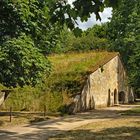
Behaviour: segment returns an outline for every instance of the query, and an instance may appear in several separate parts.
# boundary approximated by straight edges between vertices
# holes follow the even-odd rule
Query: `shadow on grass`
[[[140,140],[140,126],[139,128],[137,127],[126,127],[122,126],[124,127],[109,128],[102,130],[98,132],[94,132],[91,130],[73,130],[65,133],[50,137],[49,140],[59,140],[63,139],[68,140]]]
[[[95,132],[91,130],[73,130],[69,131],[57,130],[45,130],[45,129],[41,131],[37,131],[33,133],[21,134],[20,135],[15,133],[6,131],[1,131],[0,129],[0,139],[17,140],[53,140],[139,140],[140,138],[140,127],[128,127],[122,126],[124,127],[106,128],[100,131]]]
[[[70,122],[72,123],[76,121],[80,121],[88,119],[99,119],[108,118],[112,118],[112,115],[116,114],[116,111],[111,110],[110,109],[109,114],[107,110],[94,110],[92,111],[80,113],[81,115],[78,114],[74,115],[70,115],[62,117],[60,117],[60,114],[48,114],[47,112],[45,117],[44,118],[44,113],[42,112],[36,113],[38,112],[17,112],[13,111],[12,114],[12,120],[17,119],[19,118],[19,122],[21,118],[24,118],[28,120],[29,122],[29,126],[33,125],[32,124],[32,123],[36,123],[38,122],[40,123],[37,127],[41,129],[44,125],[46,125],[47,122],[51,116],[57,116],[58,117],[58,121],[57,123],[61,122],[62,121],[66,122]],[[6,112],[2,111],[4,112],[0,112],[0,116],[5,116],[9,117],[10,116],[10,112]],[[1,120],[0,124],[3,123]],[[44,122],[45,120],[46,122],[45,124]],[[46,115],[50,115],[50,116],[48,116]],[[42,123],[39,122],[43,122],[44,123]],[[33,127],[35,126],[31,126]],[[53,120],[52,121],[53,123]]]
[[[140,140],[140,126],[138,125],[137,128],[135,124],[138,124],[140,123],[139,119],[132,122],[133,126],[126,127],[126,126],[110,128],[104,128],[107,126],[103,126],[105,127],[99,131],[95,131],[94,128],[89,130],[90,129],[80,129],[68,131],[62,130],[58,130],[58,128],[52,126],[56,124],[60,126],[60,129],[63,122],[70,123],[75,123],[75,118],[77,123],[77,121],[78,121],[90,119],[105,119],[104,121],[108,120],[110,124],[112,122],[110,121],[118,119],[119,118],[114,117],[110,120],[107,119],[110,119],[114,114],[114,112],[112,111],[104,113],[104,115],[102,115],[102,111],[98,111],[94,112],[88,112],[80,115],[80,116],[75,115],[74,120],[72,116],[68,116],[67,119],[62,117],[58,119],[56,120],[58,121],[52,120],[51,120],[44,122],[37,123],[33,125],[30,124],[25,126],[21,129],[22,133],[20,133],[14,130],[4,131],[0,131],[0,140]],[[28,127],[34,129],[34,131],[28,131]],[[26,130],[27,132],[26,131],[24,135],[24,130]],[[108,113],[108,117],[107,115]]]
[[[39,122],[46,121],[50,119],[49,117],[35,117],[29,121],[32,125],[33,124]]]
[[[139,124],[139,121],[135,120],[134,122],[134,126],[126,127],[126,126],[110,128],[105,128],[106,126],[101,130],[95,132],[95,131],[84,129],[86,130],[74,130],[70,131],[60,130],[59,131],[57,127],[54,127],[55,125],[63,126],[63,123],[66,123],[70,125],[73,123],[80,121],[92,120],[93,119],[99,121],[101,119],[105,121],[109,121],[110,124],[112,120],[120,118],[121,116],[119,113],[119,111],[109,110],[93,110],[95,111],[86,112],[79,114],[69,116],[65,117],[61,117],[56,120],[49,120],[45,122],[41,122],[34,124],[29,124],[23,127],[22,127],[21,131],[23,131],[23,133],[19,133],[16,131],[14,131],[18,133],[11,132],[13,131],[12,129],[8,131],[0,133],[0,140],[31,140],[29,139],[36,140],[49,140],[47,139],[54,140],[80,140],[128,140],[140,140],[140,126],[134,127],[136,126],[135,124]],[[32,128],[34,130],[32,131],[28,131],[28,128]],[[24,130],[26,130],[25,134],[24,131]]]
[[[1,126],[5,123],[3,121],[0,121],[0,126]]]
[[[123,111],[122,110],[121,115],[128,115],[132,116],[130,115],[136,116],[140,116],[140,106],[138,106],[129,110]]]

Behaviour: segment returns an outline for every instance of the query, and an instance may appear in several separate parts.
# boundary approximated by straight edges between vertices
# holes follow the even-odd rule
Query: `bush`
[[[22,35],[16,39],[17,38],[14,38],[5,42],[1,47],[0,45],[0,83],[8,87],[15,87],[18,85],[22,87],[25,85],[30,85],[34,86],[42,80],[42,78],[45,74],[49,74],[50,68],[50,64],[46,57],[41,54],[39,49],[35,47],[35,46],[31,38],[30,37],[23,34],[24,35]]]

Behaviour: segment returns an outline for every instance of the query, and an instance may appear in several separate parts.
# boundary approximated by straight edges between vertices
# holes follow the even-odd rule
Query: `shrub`
[[[16,39],[17,38],[14,38],[5,42],[1,47],[0,45],[0,83],[8,87],[15,87],[18,85],[22,87],[25,85],[30,85],[34,86],[42,80],[42,78],[45,74],[49,74],[50,68],[50,64],[46,57],[41,54],[39,49],[35,47],[34,43],[30,37],[23,34],[24,35],[22,35]]]

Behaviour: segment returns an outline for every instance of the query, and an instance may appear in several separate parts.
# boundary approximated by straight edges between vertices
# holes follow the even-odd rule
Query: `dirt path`
[[[31,124],[20,126],[10,128],[0,129],[0,140],[41,140],[46,140],[51,136],[58,134],[63,133],[66,131],[74,129],[74,128],[82,126],[93,122],[97,122],[101,121],[110,120],[121,117],[121,116],[119,113],[119,111],[126,110],[128,110],[134,107],[139,106],[137,105],[123,105],[121,106],[106,108],[99,110],[76,114],[77,115],[73,115],[66,117],[60,117],[56,119],[38,123],[30,125]]]

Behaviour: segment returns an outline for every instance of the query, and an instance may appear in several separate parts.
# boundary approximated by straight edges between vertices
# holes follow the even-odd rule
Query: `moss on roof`
[[[100,67],[109,61],[119,53],[113,52],[87,52],[85,53],[73,53],[67,54],[55,55],[49,56],[49,60],[51,61],[53,66],[53,70],[52,74],[48,77],[46,81],[47,81],[46,85],[47,85],[51,93],[52,92],[65,92],[68,94],[73,95],[81,93],[85,80],[89,74],[95,71]]]

